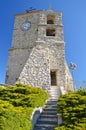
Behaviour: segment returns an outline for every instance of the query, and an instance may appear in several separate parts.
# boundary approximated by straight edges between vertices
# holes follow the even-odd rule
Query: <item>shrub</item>
[[[17,88],[16,86],[14,87],[10,87],[4,88],[0,90],[0,95],[1,95],[0,99],[7,101],[8,101],[13,105],[16,107],[20,106],[27,107],[33,107],[33,108],[37,107],[42,106],[44,105],[46,100],[48,97],[47,93],[43,90],[39,88],[35,88],[27,86],[28,85],[17,84]]]
[[[11,87],[9,86],[6,88],[1,88],[0,86],[0,130],[31,130],[32,125],[31,122],[31,118],[32,112],[35,107],[39,107],[44,105],[46,100],[48,97],[47,93],[43,90],[39,88],[33,88],[26,85],[18,84],[14,87],[15,86]]]
[[[16,108],[8,102],[6,101],[4,101],[0,100],[0,130],[25,130],[23,129],[28,130],[32,129],[31,128],[31,121],[30,117],[33,109],[31,108],[27,108],[25,109],[21,107],[16,107]]]
[[[60,96],[59,100],[58,101],[58,108],[59,108],[58,112],[62,114],[63,124],[63,126],[60,126],[55,129],[56,130],[61,130],[59,129],[66,130],[73,130],[71,129],[78,130],[85,130],[86,128],[86,90],[82,89],[78,90],[77,92],[73,93]]]

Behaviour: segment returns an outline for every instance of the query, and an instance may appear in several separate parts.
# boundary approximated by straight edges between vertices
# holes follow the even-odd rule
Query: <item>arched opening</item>
[[[48,15],[47,18],[47,24],[54,24],[55,18],[55,16]]]

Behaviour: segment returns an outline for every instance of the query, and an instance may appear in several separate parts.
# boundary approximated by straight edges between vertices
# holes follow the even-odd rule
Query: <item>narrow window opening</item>
[[[46,36],[55,36],[55,29],[46,29]]]
[[[55,18],[54,16],[48,15],[47,18],[47,24],[54,24]]]
[[[51,74],[51,86],[53,86],[57,85],[56,80],[56,71],[51,71],[50,76]]]

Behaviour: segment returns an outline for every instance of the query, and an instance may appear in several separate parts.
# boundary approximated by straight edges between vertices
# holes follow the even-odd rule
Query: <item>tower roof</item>
[[[53,6],[49,6],[48,10],[46,11],[50,12],[54,12],[53,8],[51,7]]]

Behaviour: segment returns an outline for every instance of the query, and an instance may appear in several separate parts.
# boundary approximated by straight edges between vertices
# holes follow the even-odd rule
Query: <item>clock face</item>
[[[30,28],[31,24],[30,22],[26,22],[22,24],[21,27],[22,30],[28,30]]]

